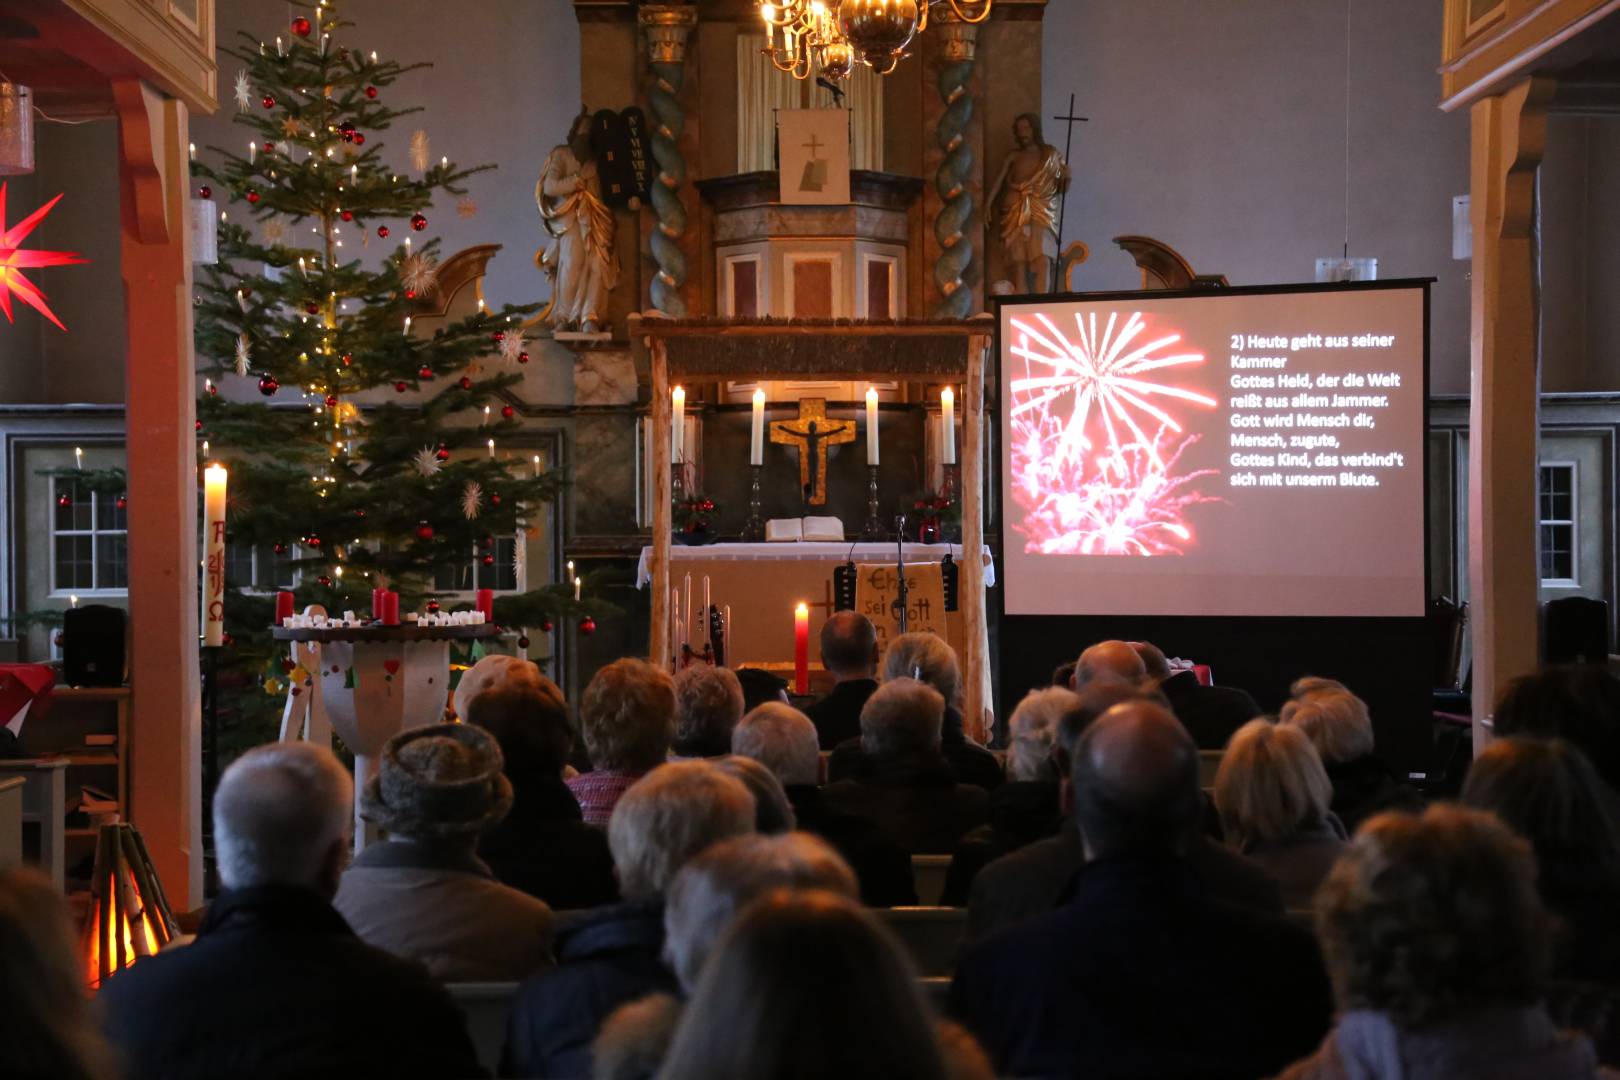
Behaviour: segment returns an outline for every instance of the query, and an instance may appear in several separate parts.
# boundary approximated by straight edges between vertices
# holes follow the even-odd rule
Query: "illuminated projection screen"
[[[1323,616],[1420,616],[1425,605],[1425,434],[1427,289],[1423,282],[1365,286],[1011,299],[999,305],[1000,459],[1004,548],[1004,612],[1009,615]]]

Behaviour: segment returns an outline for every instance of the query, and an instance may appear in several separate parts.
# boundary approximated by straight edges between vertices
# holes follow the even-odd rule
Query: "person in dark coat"
[[[872,907],[908,906],[918,903],[910,853],[882,834],[871,820],[833,810],[827,803],[816,783],[820,765],[816,730],[804,714],[785,704],[767,703],[746,714],[733,733],[733,752],[760,762],[782,783],[800,830],[817,835],[834,847],[857,873],[862,901]]]
[[[1376,753],[1373,728],[1368,709],[1363,701],[1337,681],[1312,677],[1297,679],[1291,688],[1292,697],[1279,712],[1279,722],[1300,728],[1317,749],[1333,789],[1330,808],[1351,834],[1369,817],[1385,810],[1421,811],[1425,800],[1415,788],[1401,782]]]
[[[993,753],[966,737],[961,710],[961,672],[955,653],[943,639],[932,633],[918,632],[898,636],[889,646],[884,662],[884,680],[902,677],[916,678],[935,689],[946,702],[939,749],[958,782],[993,790],[1006,779],[1000,764]],[[841,781],[861,774],[872,766],[865,759],[858,739],[849,739],[835,748],[828,762],[827,778],[829,782]]]
[[[835,811],[872,820],[888,838],[912,854],[945,854],[950,852],[962,835],[987,820],[989,796],[981,787],[960,783],[940,753],[940,734],[944,708],[943,698],[932,687],[911,678],[897,678],[886,681],[868,702],[862,713],[862,745],[867,765],[858,777],[829,785],[825,790],[826,804]]]
[[[561,777],[573,734],[564,697],[554,683],[537,673],[535,685],[506,685],[482,692],[466,703],[466,721],[490,731],[500,746],[513,792],[512,809],[505,819],[482,834],[477,853],[501,882],[543,900],[555,911],[585,909],[614,902],[620,896],[605,831],[586,824],[578,802]]]
[[[1606,799],[1612,815],[1620,822],[1620,679],[1603,665],[1557,665],[1514,679],[1509,683],[1494,706],[1495,732],[1498,736],[1562,737],[1581,749],[1606,785]]]
[[[195,942],[146,959],[109,979],[96,1000],[129,1078],[183,1080],[228,1076],[237,1078],[390,1076],[454,1078],[485,1075],[454,1002],[421,966],[362,943],[331,904],[348,850],[353,794],[351,777],[329,750],[304,742],[257,747],[227,769],[214,796],[213,815],[222,891],[210,905]]]
[[[1132,642],[1143,660],[1146,678],[1155,682],[1170,704],[1171,710],[1188,730],[1200,750],[1223,750],[1232,734],[1245,723],[1261,715],[1262,711],[1249,693],[1239,688],[1201,685],[1195,672],[1190,669],[1172,673],[1164,652],[1149,642]]]
[[[668,762],[631,786],[617,802],[607,829],[624,903],[590,912],[573,925],[558,931],[555,966],[524,981],[512,1006],[500,1075],[568,1080],[592,1075],[591,1045],[604,1021],[620,1006],[648,994],[673,991],[677,983],[663,960],[665,890],[685,861],[719,840],[754,831],[755,801],[744,784],[707,761]]]
[[[826,695],[804,711],[816,728],[821,749],[829,752],[846,740],[860,737],[860,711],[877,687],[878,644],[875,628],[867,616],[851,610],[835,612],[825,621],[820,634],[820,652],[823,667],[835,678],[835,687]]]
[[[1331,989],[1313,938],[1304,928],[1214,900],[1186,856],[1201,824],[1197,748],[1174,716],[1157,706],[1133,702],[1112,708],[1082,734],[1072,765],[1075,816],[1087,858],[1067,905],[970,946],[957,966],[948,1011],[978,1037],[1000,1075],[1032,1076],[1253,1078],[1270,1074],[1313,1048],[1332,1022]]]

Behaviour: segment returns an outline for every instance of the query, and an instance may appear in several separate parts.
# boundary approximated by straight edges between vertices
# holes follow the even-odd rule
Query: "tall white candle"
[[[954,390],[950,387],[945,387],[941,392],[942,438],[942,462],[947,465],[956,465],[956,454],[954,424]]]
[[[216,462],[204,470],[205,496],[205,576],[202,593],[202,608],[203,642],[205,646],[222,646],[224,631],[225,552],[227,469]]]
[[[673,411],[672,430],[672,464],[682,464],[684,460],[684,434],[686,393],[684,387],[677,385],[672,392]]]
[[[709,575],[705,574],[702,581],[703,589],[703,606],[699,615],[698,638],[703,641],[711,640],[708,630],[709,622],[709,615],[711,608],[711,580]]]
[[[878,396],[876,389],[870,387],[866,390],[865,399],[867,426],[866,435],[867,463],[870,467],[879,465],[879,441]]]
[[[678,656],[680,651],[681,641],[681,628],[682,624],[681,615],[680,594],[679,587],[671,586],[671,637],[670,641],[672,653]]]
[[[532,459],[533,467],[533,477],[538,478],[541,474],[541,460],[540,455],[534,455]]]
[[[764,413],[766,398],[764,389],[755,389],[752,398],[752,421],[749,465],[756,466],[763,465]]]
[[[688,572],[684,578],[683,611],[685,618],[683,629],[683,640],[689,643],[694,640],[691,627],[691,622],[693,610],[692,601],[692,575]]]
[[[256,162],[257,144],[254,140],[249,140],[249,150],[248,157],[250,165]]]

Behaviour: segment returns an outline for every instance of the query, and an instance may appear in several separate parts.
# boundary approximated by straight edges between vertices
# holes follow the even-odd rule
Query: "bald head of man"
[[[1132,683],[1140,683],[1146,672],[1142,657],[1130,643],[1119,640],[1107,640],[1093,645],[1082,652],[1076,664],[1071,689],[1080,690],[1097,680],[1111,680]]]
[[[852,610],[837,611],[828,617],[822,628],[820,636],[820,648],[823,667],[839,682],[873,678],[876,671],[878,653],[875,627],[865,615]]]
[[[1071,774],[1074,815],[1089,858],[1131,855],[1182,856],[1196,835],[1201,816],[1197,747],[1172,712],[1150,701],[1134,700],[1115,705],[1087,727],[1075,748]]]

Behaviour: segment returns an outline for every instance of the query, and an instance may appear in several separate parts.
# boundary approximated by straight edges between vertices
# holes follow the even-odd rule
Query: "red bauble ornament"
[[[352,363],[352,354],[344,353],[341,358],[341,361],[344,366],[350,366]]]
[[[552,620],[548,618],[542,620],[539,628],[544,633],[548,633],[552,632],[554,628],[554,624]]]
[[[491,336],[492,342],[499,343],[503,341],[505,336],[504,331],[498,330],[492,332]]]
[[[268,110],[274,108],[276,102],[274,96],[266,94],[261,100],[262,107]]]
[[[284,555],[287,550],[287,545],[281,542],[278,542],[273,545],[273,553],[276,555]]]
[[[265,374],[258,380],[258,387],[261,394],[268,397],[276,394],[280,386],[279,382],[273,375]]]
[[[355,516],[359,518],[364,518],[366,515],[366,510],[363,508],[356,508],[354,511]]]
[[[197,420],[195,423],[195,430],[200,433],[203,429],[203,421]]]
[[[517,644],[520,649],[528,649],[530,646],[530,639],[526,636],[520,636],[517,641]]]
[[[578,627],[581,634],[586,635],[591,635],[597,630],[597,624],[591,616],[587,616],[579,622]]]
[[[294,18],[291,23],[291,29],[293,33],[300,37],[308,37],[312,29],[311,21],[306,17],[301,15]]]
[[[487,535],[479,539],[479,545],[485,549],[492,548],[494,543],[494,538]]]
[[[352,121],[344,121],[339,127],[339,135],[346,141],[350,141],[355,133],[356,127]]]
[[[284,674],[290,674],[293,669],[296,665],[289,657],[282,657],[279,662],[279,666]]]
[[[425,229],[428,223],[426,217],[420,213],[415,213],[410,219],[411,228],[415,231],[421,231]]]
[[[218,392],[217,386],[210,381],[207,385],[207,393],[211,396],[216,396]]]
[[[57,505],[62,508],[66,508],[71,507],[72,503],[71,495],[65,494],[58,496]]]
[[[353,215],[352,211],[347,210],[340,211],[340,219],[345,222],[349,222],[353,220]]]
[[[437,614],[440,610],[440,603],[436,600],[429,599],[425,606],[427,612],[431,614]]]
[[[394,385],[397,393],[404,393],[408,388],[408,384],[403,381],[397,381]]]
[[[434,537],[434,531],[432,525],[425,521],[419,521],[415,533],[418,539],[424,541],[431,541]],[[434,610],[435,604],[430,601],[429,610]]]
[[[322,540],[318,535],[312,534],[307,537],[305,541],[308,545],[314,548],[319,548],[322,544]]]
[[[318,303],[311,302],[306,304],[305,309],[307,313],[313,315],[319,313],[320,309]]]
[[[434,372],[430,367],[424,366],[418,370],[418,379],[425,380],[430,380],[434,378]]]
[[[232,635],[227,632],[222,634],[222,646],[228,647],[234,645],[234,639]]]
[[[366,138],[364,134],[356,131],[352,136],[352,143],[357,146],[364,145]]]
[[[502,417],[506,419],[510,419],[514,417],[515,413],[515,408],[509,404],[504,406],[501,411]]]
[[[500,506],[502,501],[501,495],[497,492],[492,492],[489,497],[492,506]]]
[[[323,401],[328,408],[336,408],[339,403],[338,397],[334,394],[328,394]]]
[[[256,190],[249,188],[245,195],[246,200],[251,204],[257,204],[260,200],[259,194]]]
[[[525,351],[521,351],[516,359],[519,364],[527,364],[530,360],[530,355]]]
[[[495,558],[493,554],[485,554],[482,558],[482,564],[485,566],[491,566],[495,563]]]
[[[450,457],[450,453],[444,443],[440,443],[437,449],[435,456],[440,461],[448,461]]]
[[[386,225],[380,225],[377,230],[377,235],[381,238],[388,238],[390,230]]]
[[[127,495],[121,494],[115,499],[115,507],[120,510],[127,509],[128,503]]]
[[[463,376],[459,381],[459,386],[464,390],[470,390],[472,386],[472,382],[469,377]]]
[[[199,197],[206,199],[211,197],[212,191],[211,186],[207,185],[204,185],[199,188]]]
[[[274,152],[275,145],[271,140],[266,140],[262,145],[262,150],[267,153]]]
[[[378,88],[373,85],[368,85],[365,89],[365,93],[368,99],[375,99],[378,95]]]
[[[327,575],[322,574],[318,577],[317,582],[323,587],[330,587],[332,584],[332,579]]]
[[[404,294],[407,299],[414,300],[416,296],[415,290],[411,289],[406,289]]]

